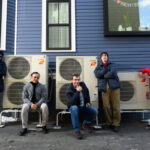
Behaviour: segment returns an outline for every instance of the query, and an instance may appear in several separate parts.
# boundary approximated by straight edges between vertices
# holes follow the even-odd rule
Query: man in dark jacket
[[[3,81],[4,77],[5,75],[6,77],[6,74],[7,70],[6,65],[2,58],[3,58],[3,54],[4,56],[3,52],[0,51],[0,110],[2,107],[2,95],[4,88],[4,79]]]
[[[106,118],[106,126],[107,128],[111,128],[116,132],[118,132],[120,123],[120,83],[119,79],[117,75],[116,69],[115,69],[113,64],[109,61],[107,52],[102,52],[100,56],[101,60],[101,62],[96,68],[94,72],[96,77],[98,80],[99,91],[103,92],[102,93],[102,98],[104,111]]]
[[[78,139],[82,139],[83,138],[81,133],[80,132],[79,116],[79,112],[80,113],[84,114],[84,117],[86,117],[86,121],[85,119],[83,123],[85,128],[89,130],[90,130],[90,126],[92,122],[96,120],[96,115],[97,117],[98,113],[97,109],[90,104],[90,100],[89,91],[84,82],[80,82],[80,76],[78,74],[74,74],[72,78],[72,82],[68,88],[66,92],[68,102],[68,106],[69,110],[71,113],[71,117],[74,130],[76,135]]]

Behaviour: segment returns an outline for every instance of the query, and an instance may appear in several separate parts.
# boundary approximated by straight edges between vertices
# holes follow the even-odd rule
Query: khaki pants
[[[106,124],[109,125],[113,125],[118,126],[120,123],[120,117],[121,119],[120,114],[120,89],[116,89],[111,91],[109,88],[108,83],[106,87],[106,92],[102,92],[102,94],[103,106],[106,119]]]
[[[28,122],[28,113],[30,109],[30,104],[24,103],[26,104],[23,104],[21,115],[22,123],[22,128],[27,128]],[[42,126],[46,126],[48,119],[48,108],[46,103],[42,103],[44,104],[41,104],[40,109],[42,113]]]

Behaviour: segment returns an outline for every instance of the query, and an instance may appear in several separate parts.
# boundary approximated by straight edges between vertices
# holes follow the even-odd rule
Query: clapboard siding
[[[6,54],[13,54],[14,52],[14,34],[15,30],[14,32],[15,28],[15,0],[8,0],[7,5],[7,21],[6,36]]]
[[[41,53],[41,25],[42,9],[41,4],[42,6],[41,0],[18,0],[18,21],[17,54],[44,54],[48,55],[51,68],[54,67],[56,62],[56,56],[72,56],[70,55],[79,56],[97,56],[101,51],[106,50],[109,52],[111,60],[118,64],[118,69],[121,70],[131,71],[136,71],[140,69],[145,67],[150,66],[150,37],[104,37],[103,11],[103,0],[76,0],[76,53]]]
[[[18,3],[18,19],[17,44],[17,54],[41,54],[41,26],[42,6],[42,1],[40,0],[19,0]]]

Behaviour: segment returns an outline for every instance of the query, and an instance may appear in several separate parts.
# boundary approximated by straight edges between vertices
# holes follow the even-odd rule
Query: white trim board
[[[15,30],[14,34],[15,32],[14,37],[14,55],[17,55],[17,34],[18,20],[18,0],[16,0],[15,13]]]
[[[2,11],[1,26],[1,42],[0,40],[1,44],[0,49],[1,50],[5,51],[6,49],[6,32],[7,18],[7,0],[2,0]]]

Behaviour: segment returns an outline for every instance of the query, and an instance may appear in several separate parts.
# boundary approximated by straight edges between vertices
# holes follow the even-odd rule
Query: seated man
[[[90,104],[90,100],[89,91],[84,82],[80,82],[80,78],[78,74],[74,74],[72,78],[72,82],[68,88],[66,92],[68,102],[68,106],[69,110],[71,113],[71,117],[74,130],[76,135],[78,139],[82,139],[83,137],[81,133],[80,132],[79,115],[79,113],[82,113],[86,119],[83,123],[85,128],[90,129],[90,124],[91,126],[92,121],[95,121],[98,114],[98,110],[95,108]]]
[[[27,130],[28,114],[29,110],[35,110],[40,109],[42,113],[42,120],[43,132],[46,133],[48,132],[48,130],[46,126],[47,125],[48,117],[48,108],[46,102],[46,96],[47,98],[46,90],[45,86],[40,83],[39,82],[40,74],[37,72],[33,72],[31,75],[31,82],[28,83],[24,86],[22,94],[22,98],[24,102],[22,109],[21,115],[22,123],[22,129],[19,134],[20,136],[24,136],[27,132]]]

